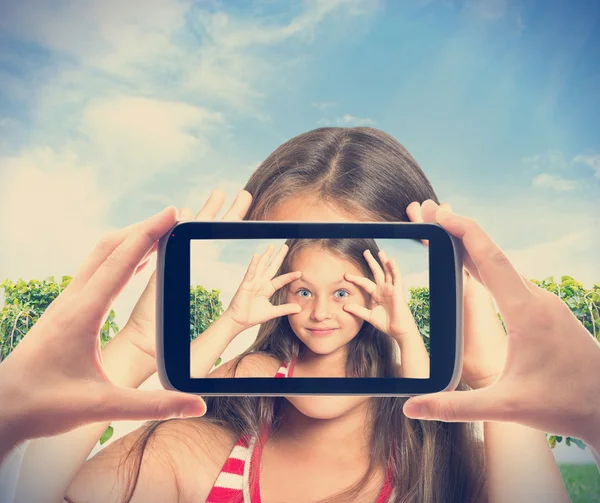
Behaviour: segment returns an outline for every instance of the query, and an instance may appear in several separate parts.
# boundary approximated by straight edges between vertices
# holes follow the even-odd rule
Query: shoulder
[[[77,474],[67,493],[68,498],[75,502],[122,502],[135,490],[131,502],[159,501],[172,502],[206,499],[221,469],[237,439],[230,430],[200,418],[151,422],[120,439],[88,461]]]
[[[237,357],[221,365],[208,375],[208,377],[274,377],[281,365],[283,363],[270,354],[259,352],[255,352],[247,355],[242,358]],[[236,369],[236,362],[239,362]]]

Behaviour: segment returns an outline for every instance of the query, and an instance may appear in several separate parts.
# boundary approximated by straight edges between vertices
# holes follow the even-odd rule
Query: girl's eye
[[[349,294],[347,291],[343,290],[339,290],[335,292],[336,297],[339,298],[344,298],[348,296]]]
[[[298,295],[301,297],[306,298],[310,297],[311,293],[307,290],[305,289],[301,289],[297,291],[297,295]]]

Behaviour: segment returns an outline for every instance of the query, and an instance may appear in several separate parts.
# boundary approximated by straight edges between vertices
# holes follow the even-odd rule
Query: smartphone
[[[463,346],[462,323],[462,263],[459,242],[436,223],[353,223],[184,221],[178,223],[159,240],[157,270],[157,359],[159,375],[164,388],[203,395],[260,395],[265,396],[332,395],[408,396],[455,389],[460,379]]]

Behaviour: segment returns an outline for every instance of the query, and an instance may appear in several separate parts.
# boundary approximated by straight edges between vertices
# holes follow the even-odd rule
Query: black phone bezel
[[[272,396],[299,395],[343,395],[408,396],[454,389],[458,383],[462,361],[462,262],[457,241],[438,224],[420,223],[365,223],[261,222],[253,221],[231,222],[216,221],[210,222],[187,221],[176,224],[160,241],[158,251],[157,275],[157,360],[160,380],[165,388],[204,395],[249,395]],[[260,378],[190,378],[189,308],[191,240],[216,239],[360,238],[401,239],[428,240],[430,295],[430,333],[435,335],[430,342],[431,373],[428,379],[404,378],[294,378],[288,379]]]

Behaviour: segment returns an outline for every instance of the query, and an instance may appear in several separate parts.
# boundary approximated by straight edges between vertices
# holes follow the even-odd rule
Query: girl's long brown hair
[[[247,216],[247,220],[266,220],[275,208],[291,197],[315,197],[359,220],[408,221],[406,208],[413,201],[438,200],[433,188],[412,156],[391,136],[377,129],[362,128],[320,128],[293,138],[276,149],[251,176],[245,188],[254,197]],[[397,503],[473,503],[482,499],[484,466],[483,445],[476,437],[473,424],[420,421],[407,418],[402,411],[405,397],[373,397],[371,411],[371,452],[369,469],[356,484],[327,501],[352,502],[373,474],[376,467],[390,465]],[[207,397],[207,414],[196,421],[207,421],[221,425],[236,435],[260,435],[266,425],[276,432],[286,399],[281,397]],[[393,359],[382,356],[391,354],[389,337],[367,337],[367,327],[350,343],[348,366],[364,375],[392,372]],[[299,340],[286,330],[287,317],[262,324],[252,350],[266,352],[285,362],[301,352]],[[136,443],[131,454],[129,489],[125,501],[129,502],[135,489],[145,446],[161,422],[152,422]],[[273,334],[288,336],[276,338]],[[461,384],[458,389],[467,388]]]

